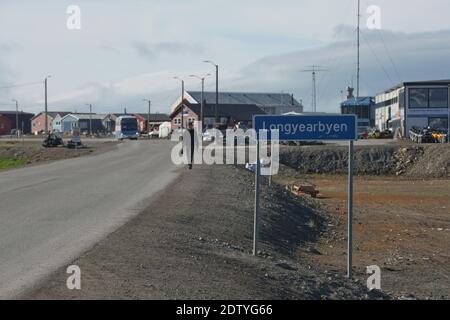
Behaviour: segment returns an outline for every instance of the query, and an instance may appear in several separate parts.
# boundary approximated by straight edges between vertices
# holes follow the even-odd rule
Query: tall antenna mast
[[[317,112],[317,93],[316,76],[318,72],[324,72],[328,70],[324,69],[320,69],[322,68],[319,66],[314,65],[312,66],[311,66],[306,69],[302,70],[302,72],[311,72],[312,74],[312,110],[313,112]]]
[[[361,17],[360,12],[361,2],[362,1],[358,0],[358,4],[357,23],[357,75],[356,94],[356,99],[358,99],[360,95],[360,19]]]

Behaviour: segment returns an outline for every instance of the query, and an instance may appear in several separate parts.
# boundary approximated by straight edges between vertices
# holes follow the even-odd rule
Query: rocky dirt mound
[[[450,145],[440,145],[377,146],[375,147],[359,147],[355,148],[355,174],[360,175],[390,175],[405,176],[415,178],[438,178],[450,176]],[[315,174],[319,173],[334,174],[346,174],[348,165],[348,151],[346,147],[325,146],[321,147],[291,147],[281,149],[280,158],[281,163],[293,169],[302,174]]]
[[[415,161],[406,172],[406,176],[412,177],[435,178],[446,178],[450,177],[450,144],[437,144],[435,145],[430,145],[425,147],[422,155]]]

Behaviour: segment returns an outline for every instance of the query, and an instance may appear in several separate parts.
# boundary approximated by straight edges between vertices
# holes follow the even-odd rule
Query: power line
[[[7,89],[19,87],[31,86],[33,85],[42,84],[42,82],[34,82],[30,83],[20,84],[16,84],[5,86],[0,86],[0,89]]]
[[[366,35],[362,32],[360,32],[363,37],[364,40],[368,46],[375,58],[388,79],[393,87],[395,84],[390,75],[387,71],[383,64],[380,60],[378,56],[373,48],[365,36]]]
[[[384,39],[381,29],[380,31],[376,32],[379,36],[383,45],[387,55],[394,69],[394,73],[395,72],[398,79],[398,83],[402,81],[402,79],[399,72],[397,67],[392,57]]]

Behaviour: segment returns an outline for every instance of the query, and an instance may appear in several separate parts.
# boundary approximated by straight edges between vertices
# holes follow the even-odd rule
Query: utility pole
[[[151,109],[151,100],[149,99],[144,99],[142,100],[148,102],[148,115],[147,128],[147,132],[150,138],[150,125]]]
[[[184,80],[178,77],[174,77],[174,79],[181,81],[182,86],[181,101],[181,129],[184,129],[184,90],[184,84],[185,84]]]
[[[19,137],[19,120],[18,101],[14,99],[11,101],[15,102],[16,108],[16,135],[18,139]]]
[[[356,96],[356,100],[357,102],[360,96],[360,20],[361,16],[360,11],[361,4],[360,0],[358,0],[358,4],[357,23],[357,73]]]
[[[220,66],[216,65],[216,97],[215,110],[215,114],[216,122],[219,123],[220,121],[218,112],[219,96],[219,83],[218,85],[219,77],[219,67]]]
[[[92,138],[92,104],[87,104],[85,105],[89,106],[89,134]]]
[[[193,77],[201,80],[201,88],[202,86],[201,93],[201,111],[200,113],[201,129],[203,132],[204,122],[204,85],[206,77],[211,76],[211,74],[207,73],[204,77],[200,77],[195,75],[190,75],[190,77]]]
[[[317,112],[317,91],[316,80],[316,76],[318,72],[324,72],[328,70],[324,69],[320,69],[322,68],[319,66],[314,65],[312,66],[311,66],[306,69],[302,70],[302,72],[312,72],[312,110],[313,112]]]
[[[51,78],[50,74],[49,76],[46,77],[44,81],[45,85],[45,135],[48,135],[49,132],[48,127],[48,109],[47,92],[47,83],[49,78]]]
[[[217,125],[220,122],[218,110],[219,100],[219,68],[218,64],[214,63],[213,61],[207,60],[203,62],[211,64],[215,67],[216,73],[216,88],[215,107],[215,119]]]

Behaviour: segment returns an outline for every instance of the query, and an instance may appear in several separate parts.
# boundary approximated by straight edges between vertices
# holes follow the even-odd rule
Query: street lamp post
[[[87,104],[85,105],[89,106],[89,134],[92,138],[92,104]]]
[[[184,80],[178,77],[174,77],[174,79],[181,81],[182,85],[181,105],[181,129],[184,129],[184,90]]]
[[[15,102],[16,108],[16,135],[18,139],[19,137],[19,116],[18,105],[18,101],[15,99],[11,100],[14,102]]]
[[[201,80],[202,87],[201,94],[201,112],[200,117],[201,125],[201,129],[203,132],[204,122],[204,85],[206,77],[211,76],[211,74],[207,73],[204,77],[200,77],[195,75],[190,75],[190,77],[193,77]]]
[[[142,100],[148,102],[148,115],[147,128],[147,132],[150,138],[150,123],[151,107],[151,100],[149,99],[144,99]]]
[[[218,85],[219,77],[219,66],[215,63],[213,61],[207,60],[203,62],[211,64],[215,67],[216,73],[216,93],[215,112],[215,120],[217,125],[220,121],[218,112],[219,96],[218,98],[219,92],[219,83]]]
[[[47,87],[48,79],[52,77],[49,75],[45,78],[44,82],[45,86],[45,135],[48,135],[48,109],[47,92]]]

